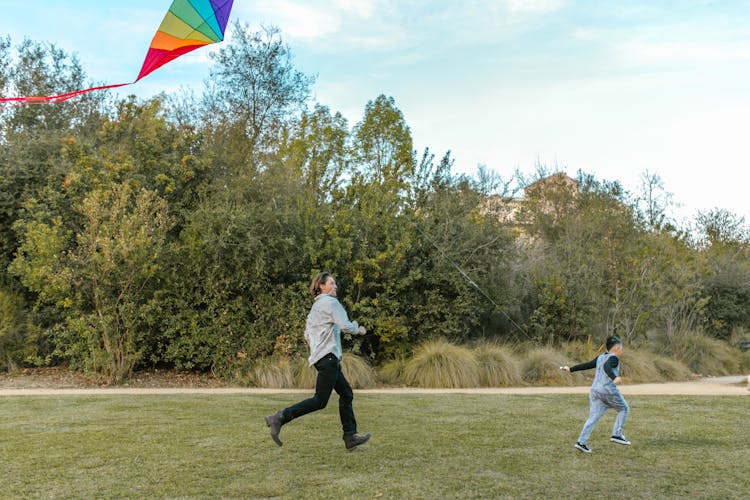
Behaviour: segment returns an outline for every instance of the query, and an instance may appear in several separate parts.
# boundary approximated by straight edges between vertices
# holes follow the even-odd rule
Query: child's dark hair
[[[622,344],[622,343],[619,337],[615,336],[610,336],[606,338],[605,343],[606,349],[607,351],[611,350],[611,348],[618,344]]]

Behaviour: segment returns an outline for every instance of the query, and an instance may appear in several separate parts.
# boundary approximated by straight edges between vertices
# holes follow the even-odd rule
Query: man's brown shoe
[[[345,446],[347,450],[351,450],[362,444],[366,443],[370,439],[371,435],[370,433],[366,433],[360,436],[356,435],[344,436]]]
[[[282,442],[279,437],[280,430],[283,423],[282,416],[280,412],[265,417],[266,424],[270,429],[270,433],[272,438],[277,445],[281,447],[283,443]]]

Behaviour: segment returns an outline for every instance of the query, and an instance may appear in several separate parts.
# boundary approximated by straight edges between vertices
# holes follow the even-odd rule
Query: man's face
[[[320,287],[321,293],[336,297],[337,286],[335,281],[332,277],[328,277],[325,283],[321,284]]]

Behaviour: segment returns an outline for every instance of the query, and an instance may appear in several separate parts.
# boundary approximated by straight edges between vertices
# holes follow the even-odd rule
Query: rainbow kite
[[[134,82],[101,86],[50,96],[0,98],[0,102],[36,103],[45,102],[61,102],[91,91],[120,87],[133,84],[160,67],[185,54],[200,47],[222,41],[232,6],[234,0],[174,0],[164,18],[152,41],[138,76]]]

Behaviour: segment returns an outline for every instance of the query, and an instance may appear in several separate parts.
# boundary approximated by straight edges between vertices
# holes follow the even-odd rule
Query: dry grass
[[[406,359],[400,357],[393,360],[388,361],[381,366],[378,372],[380,379],[385,385],[394,386],[403,386],[403,376],[406,363]]]
[[[546,386],[580,384],[586,380],[585,376],[578,373],[569,374],[561,370],[559,366],[576,364],[580,361],[571,361],[559,350],[547,347],[532,348],[524,353],[521,365],[521,373],[524,381],[533,385],[541,385]]]
[[[377,383],[377,378],[375,370],[372,367],[363,357],[348,353],[344,353],[342,361],[342,370],[347,380],[353,388],[357,388],[364,389],[374,387]]]
[[[314,367],[310,366],[307,358],[294,358],[292,361],[293,373],[295,381],[295,387],[303,389],[314,389],[317,375],[317,372]]]
[[[295,387],[295,381],[290,360],[287,358],[271,358],[262,358],[256,361],[252,370],[252,384],[258,387],[271,388],[291,388]]]
[[[474,348],[474,352],[480,367],[480,385],[486,387],[498,387],[517,386],[523,383],[521,375],[520,363],[514,356],[511,349],[494,343],[483,343]]]
[[[342,362],[342,370],[345,376],[353,388],[369,388],[374,387],[377,383],[377,377],[375,371],[367,362],[364,358],[349,353],[345,353]],[[315,368],[309,365],[307,358],[294,358],[290,363],[290,369],[293,381],[293,387],[304,389],[314,389],[317,376],[317,372]]]
[[[663,381],[660,373],[655,363],[655,355],[645,350],[640,350],[624,347],[621,359],[621,364],[620,375],[629,383],[647,383]]]
[[[529,344],[512,347],[490,342],[481,343],[471,348],[452,344],[444,340],[433,340],[420,345],[410,359],[401,358],[387,362],[377,371],[362,357],[349,353],[344,354],[342,369],[353,388],[373,388],[380,382],[390,386],[410,386],[432,388],[502,387],[529,385],[545,386],[564,385],[585,385],[590,382],[593,372],[565,373],[558,368],[563,365],[573,365],[591,360],[602,351],[593,342],[564,344],[558,348],[540,347]],[[744,352],[723,342],[701,335],[693,334],[684,340],[683,359],[677,359],[656,353],[647,348],[626,347],[623,352],[621,373],[628,383],[648,383],[690,380],[698,373],[704,375],[727,375],[743,373],[750,369],[750,351]],[[235,377],[244,384],[272,388],[314,388],[317,372],[304,358],[272,358],[262,359],[243,368],[244,377]]]
[[[660,377],[658,381],[682,381],[694,379],[696,377],[685,364],[678,360],[657,354],[653,354],[653,363],[659,373]]]
[[[471,350],[464,347],[454,345],[444,340],[435,340],[423,343],[415,351],[414,355],[406,364],[404,371],[404,383],[409,386],[429,388],[459,388],[478,387],[480,380],[480,367],[475,355]]]
[[[741,358],[739,350],[734,349],[727,344],[699,333],[692,333],[682,338],[678,356],[694,373],[706,376],[719,376],[737,374],[741,369]]]

